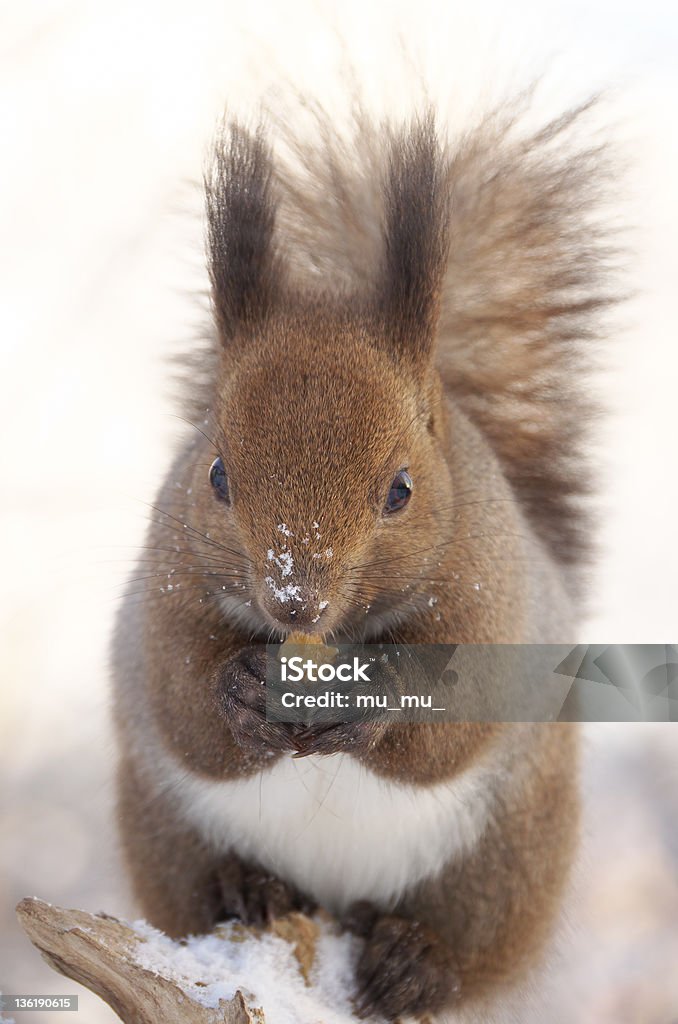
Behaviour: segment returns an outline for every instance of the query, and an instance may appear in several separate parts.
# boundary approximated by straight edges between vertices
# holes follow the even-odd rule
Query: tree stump
[[[94,914],[60,908],[37,899],[27,898],[18,903],[17,912],[20,923],[45,960],[56,970],[93,991],[109,1004],[125,1024],[260,1024],[266,1024],[265,1009],[256,1005],[250,995],[238,988],[232,998],[219,1000],[217,1006],[207,1006],[187,990],[203,983],[198,979],[192,979],[193,985],[184,987],[177,979],[143,965],[146,937],[135,928],[105,913]],[[271,932],[290,945],[302,977],[307,981],[314,958],[318,924],[304,915],[295,913],[272,923]],[[227,931],[217,929],[215,935],[226,944],[260,936],[254,929],[235,924]],[[229,963],[225,954],[225,969]]]

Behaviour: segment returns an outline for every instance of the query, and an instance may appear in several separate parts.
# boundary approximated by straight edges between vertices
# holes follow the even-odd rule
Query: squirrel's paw
[[[403,1016],[436,1011],[456,998],[460,987],[450,950],[438,935],[423,924],[395,916],[380,916],[373,923],[364,921],[365,929],[370,928],[357,968],[358,994],[356,1001],[356,1011],[361,1018],[381,1015],[390,1020]]]
[[[223,707],[235,740],[242,749],[255,753],[270,751],[281,752],[295,749],[290,730],[284,723],[270,722],[266,720],[266,649],[249,646],[227,660],[221,667],[219,680]]]
[[[293,757],[298,758],[316,754],[327,755],[337,753],[351,753],[357,755],[368,750],[377,740],[383,731],[383,726],[375,722],[351,722],[332,725],[326,725],[296,729],[293,735],[296,752]]]
[[[314,754],[328,755],[338,753],[347,753],[359,756],[365,753],[379,741],[390,723],[386,715],[380,710],[372,710],[366,709],[358,720],[330,724],[310,724],[305,727],[296,726],[293,732],[296,751],[295,757],[303,757]],[[371,669],[373,682],[379,690],[388,696],[389,702],[394,699],[401,679],[391,666],[378,662]]]
[[[234,856],[221,866],[217,874],[220,889],[223,912],[226,918],[236,918],[248,925],[261,926],[294,911],[312,912],[313,905],[291,885],[274,875],[258,867],[244,864]]]

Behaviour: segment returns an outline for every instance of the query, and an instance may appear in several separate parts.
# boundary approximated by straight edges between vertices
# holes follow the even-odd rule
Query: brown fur
[[[208,363],[213,378],[194,403],[197,431],[179,453],[158,498],[138,597],[129,596],[116,635],[116,718],[121,747],[120,806],[123,839],[141,906],[153,922],[174,935],[207,928],[221,915],[280,905],[281,879],[266,879],[235,857],[216,859],[208,844],[182,822],[171,792],[153,774],[154,743],[204,779],[242,778],[265,770],[300,744],[292,729],[264,722],[254,644],[303,628],[331,638],[426,643],[570,642],[575,577],[568,567],[580,561],[585,522],[575,504],[587,480],[579,444],[585,420],[581,375],[595,312],[607,302],[594,273],[604,254],[585,208],[597,182],[593,151],[573,150],[566,137],[582,112],[574,112],[529,138],[517,136],[512,116],[490,118],[456,147],[441,141],[430,113],[400,128],[358,123],[353,164],[331,140],[327,122],[297,179],[264,134],[233,125],[222,137],[207,184],[209,254],[218,345]],[[390,915],[371,908],[359,916],[367,950],[360,966],[361,1009],[396,1016],[475,997],[519,976],[540,950],[553,923],[577,838],[576,735],[573,727],[468,724],[339,729],[312,740],[305,753],[349,752],[378,776],[425,787],[454,778],[511,740],[517,752],[494,781],[492,819],[473,852],[409,892]],[[404,466],[415,480],[412,501],[401,513],[382,515],[390,482]],[[293,559],[300,600],[281,602],[275,594],[286,578],[272,556],[285,543]],[[207,471],[218,453],[227,469],[231,504],[216,498]],[[297,906],[303,893],[282,900]]]

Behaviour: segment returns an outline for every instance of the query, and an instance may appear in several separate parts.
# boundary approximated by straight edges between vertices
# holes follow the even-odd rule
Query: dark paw
[[[358,717],[346,722],[339,721],[333,724],[313,723],[295,730],[294,737],[297,752],[294,757],[302,757],[314,754],[350,753],[359,756],[366,753],[380,740],[390,723],[388,713],[377,707],[360,710]],[[389,708],[395,700],[400,680],[397,673],[390,665],[378,661],[370,665],[369,672],[374,691],[386,697]],[[353,709],[356,697],[364,692],[364,686],[360,685],[355,689],[346,691]]]
[[[225,863],[218,872],[218,879],[221,895],[223,915],[228,918],[236,918],[248,925],[261,926],[294,911],[312,912],[313,904],[293,887],[276,876],[254,866],[245,865],[236,858]]]
[[[362,900],[352,903],[339,921],[344,929],[363,938],[368,938],[372,932],[380,914],[373,904],[366,900]]]
[[[255,752],[275,751],[281,752],[295,749],[290,728],[285,723],[266,721],[266,651],[264,647],[248,647],[232,657],[221,667],[219,680],[222,704],[235,740],[245,750]]]
[[[376,743],[384,731],[385,723],[375,722],[351,722],[296,729],[294,733],[295,759],[315,754],[328,755],[338,753],[351,753],[357,756],[366,752]]]
[[[356,1011],[360,1017],[381,1015],[393,1021],[397,1017],[436,1011],[454,1000],[459,995],[459,982],[449,948],[431,929],[417,922],[394,916],[381,916],[372,924],[365,923],[369,933],[357,967],[358,995],[356,1002]]]

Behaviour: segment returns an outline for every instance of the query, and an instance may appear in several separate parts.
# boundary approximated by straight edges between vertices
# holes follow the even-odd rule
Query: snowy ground
[[[347,4],[340,17],[329,4],[252,4],[245,16],[235,3],[212,0],[134,3],[129,0],[16,0],[0,7],[0,181],[0,407],[2,446],[0,773],[0,986],[12,992],[67,992],[75,989],[44,966],[14,924],[13,906],[21,896],[36,894],[54,902],[134,916],[117,871],[110,816],[112,747],[108,731],[106,647],[120,581],[144,529],[146,510],[180,424],[168,399],[165,355],[189,339],[199,315],[184,290],[199,281],[200,232],[186,182],[199,174],[205,141],[225,97],[236,103],[288,73],[306,89],[321,89],[336,56],[332,35],[321,27],[337,18],[357,67],[370,67],[371,87],[398,98],[404,87],[399,63],[389,60],[386,22],[398,26],[440,93],[448,86],[459,118],[479,95],[490,100],[503,80],[519,84],[537,53],[543,61],[558,48],[570,56],[551,67],[553,96],[577,95],[607,81],[625,86],[615,101],[632,166],[619,193],[637,226],[634,284],[639,288],[611,356],[604,389],[612,409],[599,445],[604,501],[603,557],[595,572],[593,609],[581,641],[659,643],[675,640],[677,560],[673,526],[678,495],[673,406],[677,369],[674,250],[678,229],[678,151],[673,127],[677,90],[678,15],[668,2],[514,3],[509,23],[499,22],[500,3],[462,4]],[[676,983],[678,899],[678,748],[669,727],[600,727],[593,728],[586,776],[591,812],[585,913],[589,922],[563,971],[567,988],[581,993],[585,1024],[662,1024],[678,1016]],[[113,1019],[95,997],[81,993],[82,1020],[97,1024]],[[25,1014],[21,1021],[49,1024],[53,1017]]]

